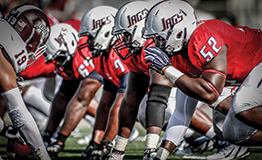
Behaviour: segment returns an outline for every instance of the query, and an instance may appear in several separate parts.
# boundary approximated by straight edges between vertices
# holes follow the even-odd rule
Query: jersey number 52
[[[210,50],[209,49],[206,53],[204,50],[205,50],[207,46],[205,44],[200,51],[200,52],[204,59],[206,59],[206,62],[208,62],[214,58],[214,56]],[[216,46],[217,42],[214,37],[211,36],[208,40],[207,43],[210,47],[211,45],[212,50],[216,53],[218,53],[221,48],[221,46],[220,46],[217,48]]]

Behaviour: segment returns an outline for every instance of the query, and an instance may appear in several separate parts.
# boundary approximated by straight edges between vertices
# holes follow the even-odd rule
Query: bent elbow
[[[211,104],[215,102],[218,98],[218,95],[216,94],[210,93],[212,94],[206,94],[203,98],[206,103]]]

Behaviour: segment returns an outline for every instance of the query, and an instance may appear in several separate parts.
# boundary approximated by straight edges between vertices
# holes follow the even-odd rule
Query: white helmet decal
[[[62,27],[59,35],[57,35],[59,36],[54,38],[54,39],[59,45],[60,48],[65,42],[64,38],[68,33],[68,32],[67,28],[63,27]]]
[[[176,13],[170,17],[166,18],[165,17],[161,19],[163,28],[162,27],[162,31],[166,31],[164,30],[169,29],[173,26],[181,22],[182,20],[183,22],[184,16],[188,16],[187,15],[181,8],[179,12],[180,13]]]

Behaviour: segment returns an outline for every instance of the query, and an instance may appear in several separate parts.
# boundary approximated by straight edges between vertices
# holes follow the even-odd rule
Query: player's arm
[[[162,50],[153,51],[149,51],[147,56],[146,56],[149,66],[153,64],[156,69],[160,69],[161,68],[160,72],[170,79],[174,84],[186,94],[194,98],[205,102],[210,104],[215,102],[221,93],[224,86],[226,77],[227,69],[227,62],[226,57],[227,47],[223,45],[223,48],[219,54],[213,59],[202,69],[202,73],[201,77],[197,78],[192,78],[184,74],[172,66],[168,59],[166,55],[159,52]],[[157,59],[153,57],[157,55]]]
[[[95,95],[95,94],[102,84],[101,82],[103,81],[102,78],[97,72],[93,71],[88,77],[82,80],[78,89],[73,96],[67,106],[67,110],[66,110],[64,118],[65,120],[60,131],[60,133],[66,136],[69,136],[70,134],[84,116],[89,105],[89,104]]]
[[[118,127],[118,118],[119,108],[123,98],[127,84],[128,76],[128,74],[124,74],[120,79],[120,83],[118,87],[114,85],[114,84],[112,81],[110,85],[112,89],[111,90],[107,90],[112,94],[115,93],[114,96],[115,97],[107,100],[112,103],[111,104],[109,107],[110,111],[109,111],[106,125],[105,132],[103,139],[106,140],[113,141],[117,133]],[[112,88],[113,86],[115,86],[115,89]],[[105,85],[104,87],[106,87]],[[107,148],[108,150],[108,147]],[[110,153],[110,150],[109,151]]]
[[[128,82],[127,88],[124,95],[123,99],[120,105],[119,114],[119,119],[123,120],[124,119],[126,121],[119,121],[120,130],[118,130],[118,133],[122,132],[126,132],[125,133],[120,135],[123,136],[121,137],[128,138],[132,130],[135,121],[137,117],[138,109],[138,107],[143,98],[147,91],[149,83],[149,78],[146,74],[142,73],[132,72],[134,71],[129,71]],[[122,126],[126,126],[122,128],[121,129]],[[134,114],[129,114],[132,113]]]
[[[118,87],[117,86],[116,91],[114,91],[116,94],[113,102],[110,107],[112,108],[111,114],[115,114],[117,112],[118,115],[118,110],[123,98],[125,91],[126,91],[128,78],[129,73],[127,73],[123,75],[120,79],[120,83]],[[112,84],[111,83],[112,87],[114,84],[115,83],[111,82]],[[116,108],[117,110],[117,111],[115,110]],[[115,113],[112,113],[113,112]]]
[[[180,88],[183,92],[190,96],[208,103],[211,104],[215,102],[221,93],[223,89],[225,82],[227,70],[227,63],[226,54],[227,48],[225,45],[222,50],[218,56],[217,56],[206,65],[202,70],[202,74],[200,78],[191,78],[185,75],[181,76],[176,82],[175,85]],[[169,74],[170,73],[165,73],[165,75]]]
[[[0,87],[1,95],[3,98],[5,102],[8,113],[13,123],[14,127],[18,129],[26,143],[30,148],[33,152],[39,159],[44,158],[48,160],[50,159],[45,149],[45,147],[42,141],[40,133],[34,120],[30,113],[28,111],[25,105],[23,100],[19,89],[16,82],[16,74],[12,65],[7,60],[4,56],[1,50],[0,51]]]

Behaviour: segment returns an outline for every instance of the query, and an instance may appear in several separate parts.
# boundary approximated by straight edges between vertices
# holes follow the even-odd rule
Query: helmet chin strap
[[[184,30],[184,34],[183,43],[186,43],[187,41],[187,28],[185,26]]]
[[[167,35],[166,40],[167,42],[170,37],[173,31],[174,25],[172,25],[170,29],[169,28]]]

